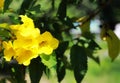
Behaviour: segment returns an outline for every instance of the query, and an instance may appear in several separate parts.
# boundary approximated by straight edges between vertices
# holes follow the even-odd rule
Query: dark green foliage
[[[5,0],[4,5],[3,13],[4,12],[6,12],[9,8],[9,6],[13,0]]]
[[[80,5],[78,4],[82,3],[83,0],[68,0],[68,3],[71,4]]]
[[[62,36],[61,31],[62,28],[60,24],[56,22],[54,23],[52,24],[54,25],[52,25],[54,29],[53,34],[55,34],[55,37],[60,40],[62,40]]]
[[[67,0],[61,0],[61,2],[58,9],[57,14],[57,15],[60,20],[61,22],[62,20],[62,23],[72,28],[74,27],[72,23],[71,17],[70,19],[67,15],[67,4],[68,6]]]
[[[65,52],[67,48],[69,43],[67,41],[65,42],[60,43],[60,44],[57,50],[56,49],[57,58],[56,56],[57,60],[57,70],[56,68],[57,74],[58,82],[61,82],[63,79],[66,73],[65,72],[66,67],[65,69],[64,56],[64,52]]]
[[[95,41],[91,39],[91,42],[90,40],[88,48],[92,50],[101,49],[101,48]]]
[[[14,24],[18,24],[23,23],[19,20],[22,19],[17,15],[9,15],[10,21],[10,22]]]
[[[19,11],[19,14],[22,15],[23,14],[24,15],[29,8],[30,10],[32,6],[33,8],[33,6],[37,0],[30,0],[32,1],[27,0],[23,0],[23,2]]]
[[[5,80],[7,79],[12,83],[26,83],[25,78],[25,66],[21,65],[18,65],[16,61],[14,60],[13,60],[9,63],[5,62],[1,64],[0,62],[0,76],[4,77],[3,78],[3,83],[7,83],[6,82]]]
[[[120,22],[120,4],[119,6],[120,0],[112,0],[104,1],[104,2],[101,0],[99,0],[100,6],[102,6],[102,7],[101,11],[102,9],[101,14],[101,19],[103,19],[105,23],[105,24],[109,25],[109,28],[113,30],[114,30],[116,24]],[[103,6],[103,4],[104,4],[104,5]]]
[[[95,58],[94,53],[96,50],[100,50],[102,48],[93,40],[92,39],[89,43],[89,45],[86,49],[87,56],[94,60],[96,63],[100,64],[100,61],[98,56],[96,57]]]
[[[12,69],[11,65],[6,62],[3,61],[2,64],[0,61],[0,76],[4,77],[3,78],[4,81],[6,79],[4,78],[11,77],[11,72],[12,74],[11,67]],[[0,60],[2,61],[2,57]]]
[[[38,13],[40,13],[40,5],[35,5],[37,6],[34,6],[31,8],[30,9],[28,12],[31,14],[36,15]]]
[[[58,14],[59,19],[64,20],[65,16],[66,18],[67,8],[67,0],[61,0],[61,2],[59,6],[57,16]]]
[[[57,55],[57,56],[62,57],[63,57],[64,52],[65,52],[68,47],[69,43],[68,41],[63,41],[65,42],[61,42],[59,45],[59,46],[56,51]]]
[[[73,22],[72,21],[70,17],[69,19],[68,15],[63,22],[64,23],[71,28],[74,28]]]
[[[66,73],[65,69],[66,69],[64,64],[63,66],[61,62],[61,66],[59,66],[60,63],[58,61],[58,65],[56,66],[58,66],[57,70],[57,74],[58,82],[61,82],[63,80]]]
[[[85,74],[87,71],[87,54],[86,56],[85,48],[81,46],[75,45],[73,45],[71,49],[70,56],[70,58],[72,66],[74,73],[75,78],[77,83],[81,83],[82,79],[84,78]]]
[[[13,66],[11,69],[13,73],[13,74],[12,78],[16,81],[13,81],[13,83],[26,83],[25,78],[25,66],[16,64],[11,65]]]
[[[31,82],[32,83],[39,83],[41,77],[43,73],[44,68],[45,70],[45,66],[44,66],[42,62],[41,64],[41,61],[39,57],[37,58],[32,60],[30,65],[29,66],[29,71]]]
[[[26,67],[22,65],[18,65],[18,64],[15,60],[11,60],[10,63],[6,62],[3,60],[3,63],[0,63],[0,76],[2,77],[2,81],[0,82],[6,83],[6,79],[7,79],[12,83],[26,83],[25,78],[25,69]],[[0,60],[2,60],[1,58]]]

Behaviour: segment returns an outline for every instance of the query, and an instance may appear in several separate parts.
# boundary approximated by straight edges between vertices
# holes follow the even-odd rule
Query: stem
[[[82,26],[87,22],[93,18],[101,12],[102,10],[103,9],[108,5],[110,4],[112,0],[109,0],[109,1],[103,4],[95,10],[95,12],[89,15],[90,16],[83,21],[81,26]]]

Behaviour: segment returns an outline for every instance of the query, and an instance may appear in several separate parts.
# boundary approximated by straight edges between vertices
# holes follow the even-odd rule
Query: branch
[[[87,22],[93,18],[97,15],[108,5],[113,1],[111,0],[109,0],[109,1],[105,3],[100,5],[100,7],[96,8],[95,12],[90,14],[85,20],[83,20],[81,25],[79,26],[82,26]]]

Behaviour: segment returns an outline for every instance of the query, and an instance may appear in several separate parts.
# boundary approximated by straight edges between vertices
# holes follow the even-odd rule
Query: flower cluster
[[[25,15],[20,15],[21,19],[21,20],[23,23],[24,24],[10,25],[10,30],[15,37],[17,37],[13,40],[5,41],[3,41],[4,53],[4,58],[8,61],[9,61],[13,58],[17,60],[19,64],[29,65],[30,64],[30,60],[37,57],[41,54],[43,53],[47,55],[51,54],[55,48],[56,49],[58,47],[59,41],[51,35],[51,33],[47,31],[41,34],[40,35],[40,30],[37,28],[35,28],[34,24],[32,19],[27,17],[26,15],[24,16]]]

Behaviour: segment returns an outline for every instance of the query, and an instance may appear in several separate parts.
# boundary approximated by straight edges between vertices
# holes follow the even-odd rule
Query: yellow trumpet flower
[[[6,41],[3,42],[4,52],[4,58],[8,61],[10,61],[12,57],[17,60],[19,64],[23,64],[27,66],[28,65],[30,64],[30,60],[37,57],[41,54],[43,53],[48,55],[52,53],[54,49],[56,49],[58,47],[59,41],[51,35],[51,33],[47,31],[42,34],[40,34],[40,30],[37,28],[35,28],[34,24],[32,19],[27,17],[28,16],[24,15],[26,16],[20,15],[21,19],[23,23],[23,24],[14,25],[10,25],[10,29],[12,33],[16,36],[16,40],[15,38],[12,42],[10,41],[6,42]]]

